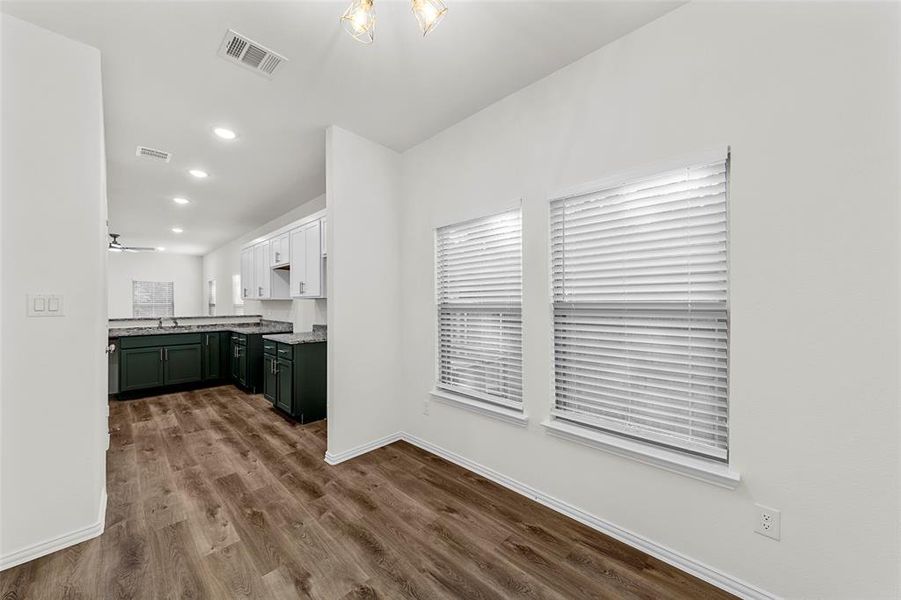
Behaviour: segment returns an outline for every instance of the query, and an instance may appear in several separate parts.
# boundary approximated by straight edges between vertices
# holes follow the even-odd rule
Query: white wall
[[[203,302],[205,307],[207,300],[207,282],[211,279],[216,279],[216,315],[236,314],[232,293],[232,276],[240,274],[240,255],[242,246],[258,237],[324,209],[326,204],[326,198],[324,194],[301,205],[279,217],[249,232],[204,256],[202,260]],[[288,321],[294,323],[294,331],[310,331],[313,325],[326,323],[328,303],[327,299],[296,299],[294,300],[245,300],[244,314],[258,314],[268,319]]]
[[[102,532],[105,494],[106,404],[106,209],[100,59],[99,51],[3,14],[2,19],[2,354],[0,389],[0,565],[7,566]],[[30,293],[62,294],[65,317],[26,318],[26,295]]]
[[[691,3],[486,109],[403,154],[402,236],[403,396],[405,418],[398,427],[733,576],[788,598],[899,598],[899,420],[898,5],[823,3]],[[547,199],[555,190],[725,143],[732,146],[731,227],[731,462],[744,479],[737,491],[726,490],[546,435],[541,426],[552,403],[552,324],[549,293]],[[422,414],[435,373],[433,227],[498,211],[521,199],[524,212],[524,402],[531,424],[523,429],[437,402]],[[753,533],[756,501],[782,510],[782,541],[774,541]],[[362,238],[357,250],[369,253],[376,243]],[[336,332],[345,311],[334,308]],[[338,263],[334,278],[350,277]],[[341,213],[332,240],[340,240]],[[391,256],[393,242],[379,250]]]
[[[207,314],[207,283],[203,277],[202,256],[156,252],[140,253],[108,252],[108,308],[110,318],[125,318],[133,316],[133,281],[174,281],[174,315],[179,316],[199,316]]]
[[[395,152],[332,125],[326,132],[327,253],[329,258],[328,298],[330,303],[328,318],[328,456],[332,461],[343,452],[397,431],[397,396],[400,373],[400,242],[401,228],[399,178],[400,156]]]

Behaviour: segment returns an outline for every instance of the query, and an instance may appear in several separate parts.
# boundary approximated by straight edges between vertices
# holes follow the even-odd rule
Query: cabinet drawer
[[[273,341],[263,340],[263,350],[264,354],[276,354],[277,343]]]
[[[284,360],[293,360],[293,346],[289,344],[279,343],[277,345],[277,355],[279,359]]]
[[[202,340],[202,334],[198,333],[188,333],[184,334],[166,334],[126,337],[120,338],[120,348],[124,349],[135,348],[157,347],[174,345],[193,344],[201,344]]]

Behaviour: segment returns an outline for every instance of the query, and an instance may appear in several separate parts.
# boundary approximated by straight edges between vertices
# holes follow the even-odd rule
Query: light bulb
[[[442,19],[447,12],[447,8],[442,0],[411,0],[411,5],[412,11],[418,22],[424,36],[434,29]]]
[[[348,34],[358,41],[365,44],[371,44],[374,38],[375,13],[373,0],[354,0],[342,16],[340,20]]]

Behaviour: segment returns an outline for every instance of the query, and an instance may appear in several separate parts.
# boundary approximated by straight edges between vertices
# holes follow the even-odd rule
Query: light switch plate
[[[63,296],[58,294],[29,294],[27,297],[27,316],[32,317],[56,317],[64,315],[63,304]]]

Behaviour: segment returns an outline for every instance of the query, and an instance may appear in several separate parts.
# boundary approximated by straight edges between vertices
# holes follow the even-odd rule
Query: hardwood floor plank
[[[110,448],[107,459],[108,503],[104,535],[0,573],[2,600],[76,598],[147,600],[160,598],[347,599],[443,598],[559,600],[580,598],[723,600],[729,594],[445,460],[401,441],[334,467],[324,463],[327,429],[325,421],[301,426],[275,411],[264,397],[248,395],[229,385],[200,390],[110,403]]]

